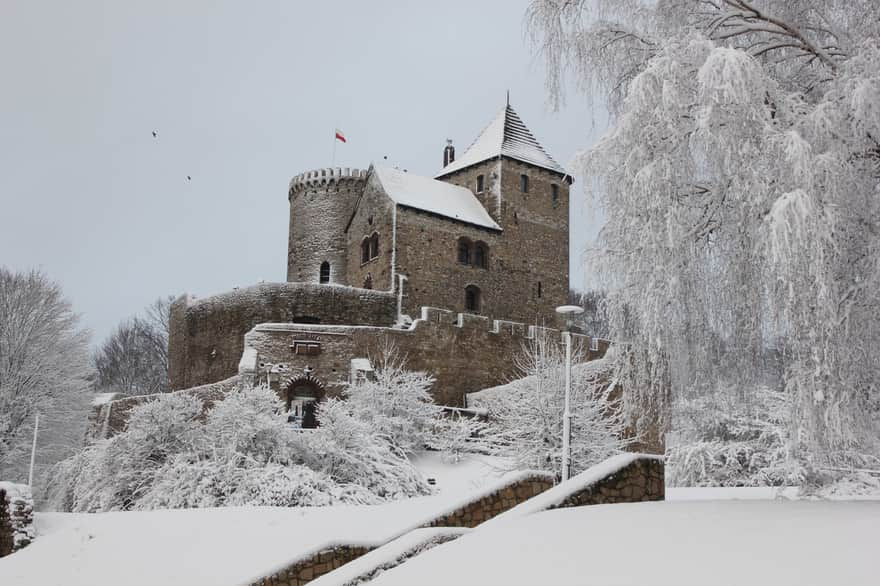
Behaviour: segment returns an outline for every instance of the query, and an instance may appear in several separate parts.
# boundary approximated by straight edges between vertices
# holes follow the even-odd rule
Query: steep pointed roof
[[[500,156],[504,156],[564,175],[567,173],[541,146],[512,107],[508,104],[502,109],[465,152],[462,157],[443,168],[434,178],[439,178],[478,163]]]

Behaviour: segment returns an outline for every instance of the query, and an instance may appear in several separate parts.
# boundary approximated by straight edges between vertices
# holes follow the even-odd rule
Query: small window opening
[[[476,193],[482,193],[484,190],[484,174],[483,176],[482,174],[477,176],[476,181]]]
[[[529,177],[525,174],[521,174],[520,179],[520,184],[521,192],[528,193],[529,189]]]
[[[364,289],[372,289],[373,287],[373,283],[371,273],[368,273],[364,281],[363,286]]]
[[[361,262],[364,263],[368,262],[370,259],[370,240],[366,237],[362,240],[361,247]]]
[[[558,184],[551,184],[551,188],[552,200],[554,204],[558,201],[559,193],[559,188]]]
[[[329,283],[330,279],[330,266],[329,262],[325,261],[320,265],[319,279],[319,283],[324,284]]]
[[[470,242],[464,238],[460,238],[458,245],[458,262],[462,264],[471,264],[471,255],[470,248],[471,250]]]
[[[474,266],[485,269],[488,268],[488,246],[482,242],[477,242],[474,248]]]
[[[465,290],[465,308],[467,311],[478,312],[480,311],[481,303],[481,293],[479,288],[473,285],[469,285]]]
[[[378,233],[373,233],[370,238],[369,251],[369,259],[377,258],[379,254],[379,237]]]
[[[542,285],[541,281],[538,281],[537,286],[537,297],[540,298],[542,297]]]

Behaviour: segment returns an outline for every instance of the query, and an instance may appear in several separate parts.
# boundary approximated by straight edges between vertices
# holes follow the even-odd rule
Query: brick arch
[[[283,400],[285,401],[287,411],[296,410],[300,405],[303,411],[292,416],[301,416],[302,427],[307,428],[316,427],[315,408],[318,403],[323,400],[326,395],[326,387],[322,381],[309,373],[288,379],[283,386],[284,390]],[[301,401],[311,397],[313,401]]]

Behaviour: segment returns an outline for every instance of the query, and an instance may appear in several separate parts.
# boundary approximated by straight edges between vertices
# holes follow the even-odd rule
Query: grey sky
[[[288,218],[287,185],[290,177],[306,169],[330,166],[334,126],[342,129],[350,142],[337,148],[336,166],[364,166],[383,157],[409,171],[430,176],[439,168],[446,137],[452,138],[461,153],[503,104],[507,88],[512,104],[545,148],[563,164],[595,139],[587,103],[574,97],[559,114],[546,109],[543,66],[523,36],[523,17],[528,0],[402,2],[187,1],[3,0],[0,23],[0,264],[19,269],[38,265],[59,282],[98,339],[160,295],[188,292],[203,296],[261,280],[284,281]],[[572,283],[580,286],[583,276],[578,254],[588,238],[580,202],[573,210]]]

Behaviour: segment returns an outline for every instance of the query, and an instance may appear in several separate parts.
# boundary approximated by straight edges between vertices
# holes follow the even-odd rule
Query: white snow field
[[[880,581],[876,563],[880,542],[880,502],[775,501],[732,501],[660,502],[592,506],[557,510],[519,517],[476,529],[454,541],[436,547],[376,577],[371,583],[377,586],[476,585],[703,586],[806,586],[817,585],[876,586]]]
[[[247,584],[322,549],[339,544],[376,547],[476,498],[523,473],[501,473],[493,459],[471,458],[456,464],[445,464],[437,454],[424,454],[415,463],[425,476],[436,479],[437,495],[372,506],[303,507],[299,508],[241,507],[99,513],[95,514],[36,513],[37,539],[16,554],[0,559],[0,586],[92,586],[116,584],[131,586],[175,585],[180,584],[214,586]]]

